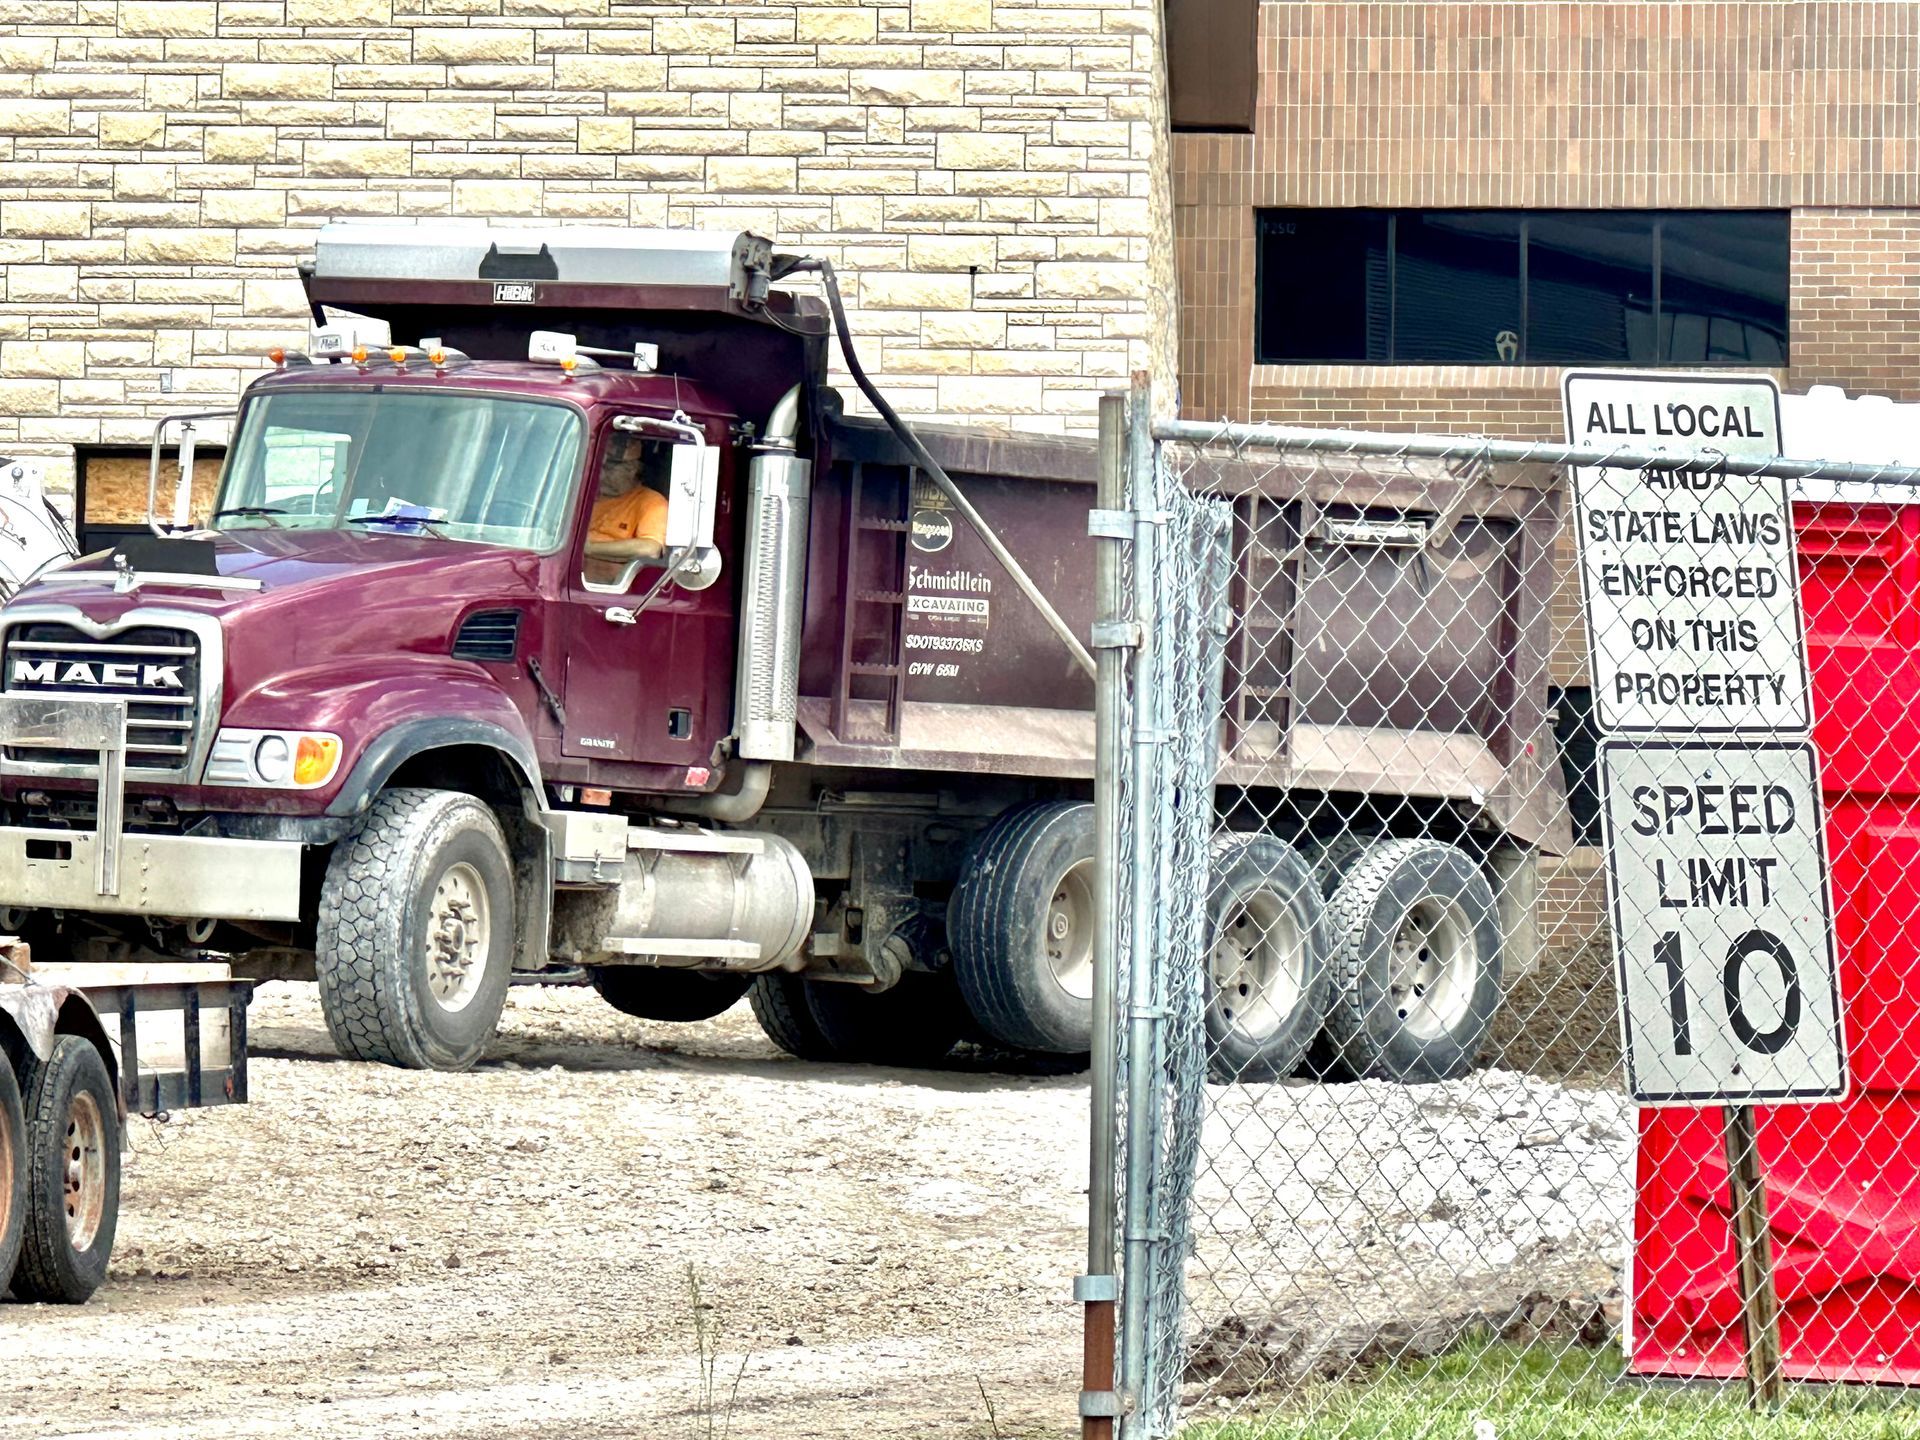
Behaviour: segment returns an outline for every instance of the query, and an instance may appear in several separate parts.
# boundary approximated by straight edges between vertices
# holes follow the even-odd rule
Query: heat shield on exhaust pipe
[[[795,754],[799,668],[812,464],[794,455],[789,447],[768,447],[755,454],[750,465],[736,698],[737,754],[746,759],[791,761]]]

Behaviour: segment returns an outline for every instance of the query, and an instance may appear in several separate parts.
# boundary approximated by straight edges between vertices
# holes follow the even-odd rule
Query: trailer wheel
[[[113,1085],[101,1056],[86,1039],[70,1035],[57,1037],[51,1059],[44,1064],[28,1061],[25,1103],[27,1119],[27,1199],[24,1234],[11,1285],[17,1299],[75,1304],[85,1301],[104,1281],[117,1226],[121,1172],[120,1125]]]
[[[780,1049],[800,1060],[825,1060],[832,1057],[832,1050],[814,1018],[807,1000],[805,983],[800,976],[783,970],[757,974],[749,988],[748,997],[753,1012],[764,1033]]]
[[[588,972],[592,985],[602,998],[623,1014],[653,1021],[692,1022],[714,1018],[732,1007],[747,992],[753,976],[632,965],[590,967]]]
[[[908,973],[887,990],[874,992],[857,985],[833,981],[803,981],[804,994],[813,1022],[832,1058],[845,1061],[907,1067],[932,1065],[945,1058],[960,1038],[965,1007],[949,971],[938,974]]]
[[[1328,1068],[1336,1078],[1385,1078],[1415,1083],[1452,1078],[1469,1070],[1501,999],[1501,935],[1491,887],[1471,858],[1457,847],[1423,838],[1380,841],[1349,866],[1328,907],[1334,947],[1334,993],[1326,1024]]]
[[[484,803],[458,791],[400,788],[379,795],[359,830],[336,846],[322,885],[316,941],[316,967],[323,1012],[337,1048],[343,1056],[413,1068],[455,1071],[471,1068],[494,1033],[508,988],[514,935],[514,894],[509,855],[499,823]]]
[[[948,927],[956,979],[971,1014],[994,1039],[1015,1048],[1061,1054],[1083,1054],[1091,1048],[1093,956],[1095,923],[1093,806],[1078,801],[1025,806],[1002,815],[981,836],[969,858],[949,906]]]
[[[20,1253],[29,1201],[28,1164],[29,1147],[28,1130],[19,1083],[4,1055],[0,1053],[0,1277],[12,1276]]]
[[[1209,1072],[1215,1081],[1270,1081],[1290,1076],[1317,1035],[1326,1015],[1330,992],[1329,943],[1323,900],[1310,868],[1293,848],[1266,834],[1221,836],[1214,843],[1208,910],[1210,943],[1206,980],[1205,1022],[1209,1041]]]

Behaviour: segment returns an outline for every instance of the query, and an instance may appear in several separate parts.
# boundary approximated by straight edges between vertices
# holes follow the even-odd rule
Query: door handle
[[[605,619],[610,623],[619,625],[630,626],[637,623],[637,615],[633,609],[625,607],[608,607],[603,612]]]

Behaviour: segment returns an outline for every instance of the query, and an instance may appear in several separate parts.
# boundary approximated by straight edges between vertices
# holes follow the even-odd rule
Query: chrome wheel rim
[[[1306,984],[1306,936],[1290,908],[1272,891],[1262,890],[1234,905],[1222,919],[1210,957],[1215,1009],[1220,1020],[1237,1036],[1258,1044],[1280,1031],[1296,1011]]]
[[[489,949],[490,918],[486,887],[476,867],[461,861],[447,868],[436,884],[430,904],[425,944],[425,961],[429,992],[444,1011],[458,1012],[472,1002],[478,992]]]
[[[1395,933],[1391,949],[1387,1000],[1405,1031],[1422,1040],[1437,1039],[1456,1031],[1469,1012],[1480,969],[1473,928],[1459,902],[1439,897],[1426,897],[1409,907]]]
[[[91,1249],[104,1216],[107,1168],[106,1126],[99,1106],[93,1095],[83,1092],[75,1094],[69,1104],[62,1155],[63,1189],[66,1229],[70,1247],[77,1252]]]
[[[1094,918],[1093,867],[1091,861],[1082,861],[1068,867],[1054,882],[1043,922],[1042,946],[1050,975],[1063,992],[1077,1000],[1091,1001],[1093,990],[1093,952]]]

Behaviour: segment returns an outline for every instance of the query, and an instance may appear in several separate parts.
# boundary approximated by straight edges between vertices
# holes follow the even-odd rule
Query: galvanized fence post
[[[1120,548],[1132,538],[1125,509],[1127,482],[1126,396],[1117,393],[1102,396],[1099,407],[1098,475],[1095,508],[1089,518],[1089,533],[1095,537],[1096,619],[1092,641],[1097,666],[1095,711],[1096,903],[1090,1100],[1088,1235],[1086,1270],[1076,1283],[1076,1298],[1084,1305],[1083,1374],[1080,1407],[1083,1440],[1109,1440],[1120,1408],[1115,1384],[1117,1276],[1116,1269],[1116,1101],[1117,1027],[1114,898],[1119,870],[1115,828],[1121,821],[1118,748],[1127,740],[1120,732],[1130,633],[1121,586]]]
[[[1156,571],[1158,544],[1157,486],[1149,384],[1143,372],[1134,377],[1128,416],[1128,461],[1134,531],[1132,603],[1141,641],[1134,652],[1132,733],[1129,738],[1134,801],[1130,816],[1134,865],[1124,881],[1131,886],[1128,993],[1125,1001],[1126,1073],[1124,1163],[1124,1227],[1121,1354],[1123,1394],[1135,1403],[1149,1390],[1152,1346],[1148,1343],[1154,1232],[1149,1201],[1154,1161],[1159,1152],[1154,957],[1158,923],[1156,897],[1157,867],[1150,862],[1157,849],[1156,782],[1162,733],[1156,670],[1158,657]]]

